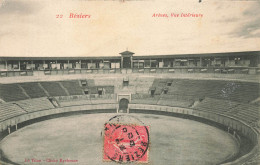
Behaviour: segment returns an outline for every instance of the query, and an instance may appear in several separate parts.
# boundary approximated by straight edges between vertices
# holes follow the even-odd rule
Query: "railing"
[[[29,76],[56,75],[63,75],[84,74],[124,74],[131,73],[148,74],[169,73],[179,73],[183,74],[185,73],[189,74],[196,73],[203,73],[224,74],[260,74],[260,68],[254,67],[174,67],[172,68],[139,68],[123,69],[119,68],[115,69],[67,69],[59,70],[55,69],[51,70],[35,70],[13,71],[0,71],[0,77],[4,77],[23,76]]]

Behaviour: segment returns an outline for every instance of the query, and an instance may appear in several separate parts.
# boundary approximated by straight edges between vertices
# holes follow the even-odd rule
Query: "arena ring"
[[[219,128],[225,130],[232,130],[236,132],[235,137],[239,143],[242,143],[239,137],[243,136],[250,140],[251,146],[247,153],[243,153],[243,151],[239,151],[240,154],[234,155],[231,159],[227,160],[223,160],[222,164],[229,165],[238,164],[242,164],[246,162],[253,157],[258,153],[258,145],[259,132],[254,128],[250,126],[244,122],[228,116],[201,111],[199,111],[187,108],[183,108],[166,106],[157,105],[139,104],[133,104],[129,103],[129,113],[143,113],[161,115],[174,116],[194,120],[218,127]],[[68,106],[66,107],[60,107],[38,111],[30,113],[17,116],[14,117],[1,122],[0,124],[1,134],[1,140],[7,136],[11,133],[23,127],[31,124],[37,122],[54,118],[84,113],[88,114],[91,113],[117,113],[119,105],[114,103],[112,104],[83,105]],[[1,164],[15,164],[4,158],[1,152]],[[240,150],[243,150],[243,147],[240,147]]]

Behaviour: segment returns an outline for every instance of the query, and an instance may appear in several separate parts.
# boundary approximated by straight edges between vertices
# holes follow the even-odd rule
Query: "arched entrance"
[[[128,109],[129,100],[124,98],[122,98],[119,102],[119,112],[123,113],[127,113]]]

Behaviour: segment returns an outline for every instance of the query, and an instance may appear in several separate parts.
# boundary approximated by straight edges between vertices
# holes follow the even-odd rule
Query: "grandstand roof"
[[[4,61],[6,60],[10,61],[21,60],[100,60],[105,59],[103,60],[110,59],[121,59],[121,57],[112,56],[108,57],[109,56],[97,57],[87,57],[83,56],[75,57],[27,57],[23,56],[25,57],[0,57],[0,61]]]
[[[141,59],[160,58],[176,58],[195,57],[213,57],[236,56],[246,56],[244,55],[253,56],[260,56],[260,51],[246,51],[244,52],[230,52],[216,53],[212,53],[192,54],[179,54],[159,55],[140,55],[134,56],[134,59]],[[7,61],[26,60],[100,60],[104,59],[103,60],[109,59],[118,60],[122,57],[118,56],[110,56],[90,57],[81,56],[75,57],[27,57],[23,56],[25,57],[0,57],[0,61],[4,61],[9,60]],[[129,51],[126,51],[119,54],[135,54]]]
[[[193,54],[179,54],[163,55],[149,55],[135,56],[135,59],[141,59],[158,58],[169,58],[173,57],[175,58],[192,57],[214,57],[218,56],[216,57],[233,56],[240,56],[249,55],[260,56],[260,51],[246,51],[242,52],[230,52],[214,53],[209,53]]]

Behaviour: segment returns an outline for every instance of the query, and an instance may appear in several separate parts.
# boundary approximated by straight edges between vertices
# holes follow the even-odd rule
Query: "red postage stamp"
[[[104,141],[104,153],[103,160],[106,161],[113,161],[121,163],[132,162],[147,163],[148,161],[148,157],[149,135],[149,126],[137,125],[115,124],[107,123],[105,124]]]

